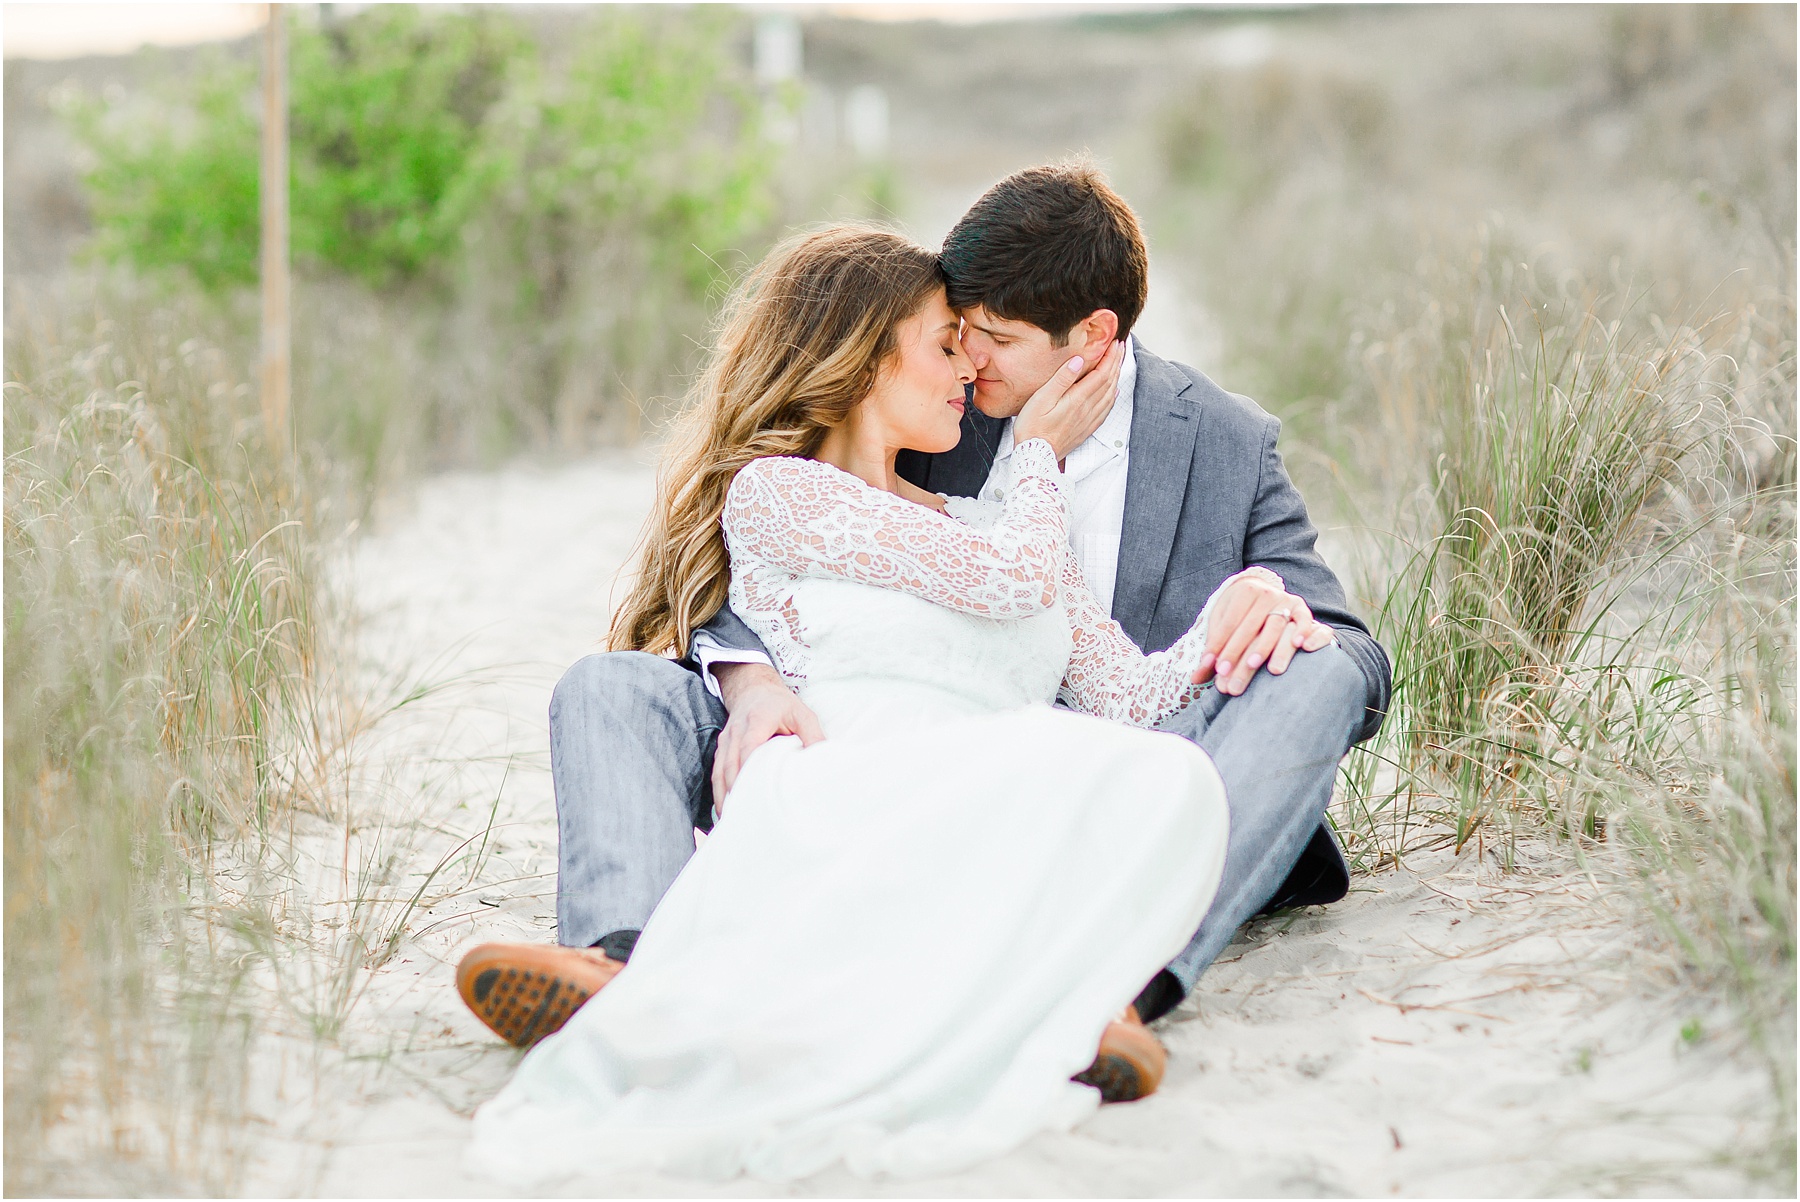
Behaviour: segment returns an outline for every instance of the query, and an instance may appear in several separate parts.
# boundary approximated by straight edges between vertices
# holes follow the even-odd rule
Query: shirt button
[[[999,500],[1003,499],[1004,494],[1002,489],[996,488],[992,490],[992,499]]]
[[[1113,444],[1116,449],[1122,449],[1124,445],[1123,440],[1114,440]]]

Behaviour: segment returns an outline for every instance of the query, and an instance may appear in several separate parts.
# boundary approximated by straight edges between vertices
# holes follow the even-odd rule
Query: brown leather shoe
[[[598,950],[511,943],[489,943],[478,946],[465,955],[457,967],[456,982],[460,996],[473,1013],[502,1038],[518,1047],[527,1047],[561,1028],[572,1013],[625,967]]]
[[[1139,1019],[1135,1006],[1128,1006],[1119,1019],[1109,1023],[1103,1034],[1095,1062],[1071,1080],[1099,1089],[1103,1103],[1135,1101],[1152,1093],[1158,1088],[1166,1069],[1167,1053],[1158,1039]]]

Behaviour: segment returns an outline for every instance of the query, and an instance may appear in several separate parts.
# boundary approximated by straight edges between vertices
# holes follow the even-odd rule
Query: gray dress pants
[[[695,848],[694,831],[711,829],[710,775],[715,741],[727,713],[694,672],[668,659],[635,652],[588,655],[568,670],[555,689],[550,709],[552,766],[559,822],[558,942],[587,947],[615,930],[640,930]],[[1334,646],[1297,655],[1283,676],[1259,671],[1243,694],[1233,698],[1212,689],[1158,727],[1194,740],[1213,757],[1226,787],[1232,826],[1218,895],[1192,941],[1168,968],[1188,990],[1241,926],[1273,897],[1322,821],[1338,767],[1362,718],[1367,685],[1358,666]]]

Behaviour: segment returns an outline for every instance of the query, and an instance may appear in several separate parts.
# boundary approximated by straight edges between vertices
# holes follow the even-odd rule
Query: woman
[[[510,1085],[475,1117],[474,1162],[508,1181],[607,1166],[791,1180],[840,1161],[860,1175],[941,1173],[1008,1150],[1039,1131],[1068,1128],[1097,1104],[1096,1091],[1069,1079],[1088,1063],[1102,1029],[1189,939],[1215,891],[1227,837],[1223,790],[1207,756],[1183,738],[1141,730],[1190,701],[1206,616],[1167,652],[1145,657],[1097,607],[1069,552],[1057,457],[1117,381],[1119,346],[1083,380],[1077,359],[1015,421],[1015,485],[1004,506],[925,494],[894,475],[898,450],[943,451],[957,443],[971,369],[933,255],[888,232],[843,226],[793,240],[770,254],[732,300],[714,358],[672,443],[636,586],[615,620],[614,646],[673,653],[728,599],[822,723],[827,738],[809,748],[777,738],[747,761],[708,838],[659,905],[623,972],[526,1057]],[[1083,715],[1049,707],[1059,694]]]

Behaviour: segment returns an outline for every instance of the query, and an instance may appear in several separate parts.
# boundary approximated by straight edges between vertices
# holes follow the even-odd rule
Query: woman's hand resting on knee
[[[1247,686],[1257,670],[1266,664],[1272,674],[1281,675],[1299,651],[1316,651],[1337,641],[1332,629],[1316,620],[1305,600],[1287,591],[1278,576],[1246,575],[1221,594],[1209,619],[1205,652],[1192,678],[1197,685],[1217,677],[1217,688],[1227,695],[1240,695]]]

